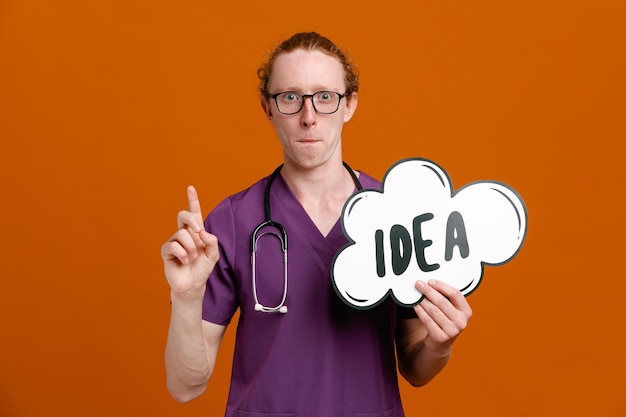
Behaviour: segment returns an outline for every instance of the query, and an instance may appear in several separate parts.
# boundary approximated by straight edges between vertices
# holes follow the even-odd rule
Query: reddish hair
[[[348,97],[353,93],[358,91],[359,83],[359,78],[358,71],[351,60],[340,48],[327,38],[315,32],[304,32],[295,34],[280,44],[274,51],[270,53],[268,59],[258,69],[257,74],[260,80],[259,91],[263,97],[269,98],[268,86],[270,78],[272,74],[273,65],[277,57],[282,54],[291,52],[298,49],[311,50],[318,50],[338,59],[344,70],[344,75],[346,87],[345,95]]]

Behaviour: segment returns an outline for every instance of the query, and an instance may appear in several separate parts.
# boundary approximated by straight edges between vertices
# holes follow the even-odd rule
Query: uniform
[[[339,221],[326,237],[322,235],[279,174],[271,185],[270,202],[272,220],[281,223],[288,232],[288,288],[286,302],[288,314],[255,312],[251,267],[251,235],[256,226],[265,220],[265,189],[269,177],[262,179],[251,187],[224,200],[210,213],[205,222],[206,229],[219,238],[220,259],[208,281],[203,306],[203,320],[227,326],[239,307],[240,312],[226,417],[269,417],[276,416],[321,417],[378,416],[397,417],[404,416],[398,388],[394,342],[397,307],[390,298],[371,310],[358,310],[345,305],[335,293],[329,276],[333,258],[339,249],[348,243]],[[279,241],[272,234],[261,237],[256,258],[257,267],[256,278],[258,299],[265,307],[280,304],[284,286],[282,255]],[[380,188],[380,182],[361,172],[360,181],[365,189]]]

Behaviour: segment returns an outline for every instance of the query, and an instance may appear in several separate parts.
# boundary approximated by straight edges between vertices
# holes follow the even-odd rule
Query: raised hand
[[[164,271],[172,292],[178,296],[197,294],[204,291],[204,287],[209,276],[219,258],[217,238],[204,229],[202,212],[197,192],[193,186],[187,187],[188,209],[179,212],[177,217],[178,229],[168,241],[162,245],[161,253],[164,264]]]

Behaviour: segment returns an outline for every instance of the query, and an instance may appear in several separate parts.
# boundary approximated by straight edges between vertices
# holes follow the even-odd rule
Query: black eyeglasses
[[[332,114],[337,111],[341,100],[346,95],[330,91],[319,91],[312,94],[303,94],[292,91],[287,91],[274,94],[270,96],[276,103],[279,112],[286,115],[290,115],[298,113],[304,106],[305,99],[310,98],[314,109],[317,113],[324,114]]]

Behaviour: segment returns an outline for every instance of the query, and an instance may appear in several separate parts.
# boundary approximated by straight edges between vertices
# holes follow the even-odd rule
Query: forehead
[[[298,91],[309,92],[318,91],[321,89],[329,89],[335,91],[342,92],[345,88],[345,77],[344,70],[338,59],[319,50],[305,50],[299,49],[297,50],[279,55],[274,62],[271,75],[268,86],[270,91],[281,91],[293,89]]]

